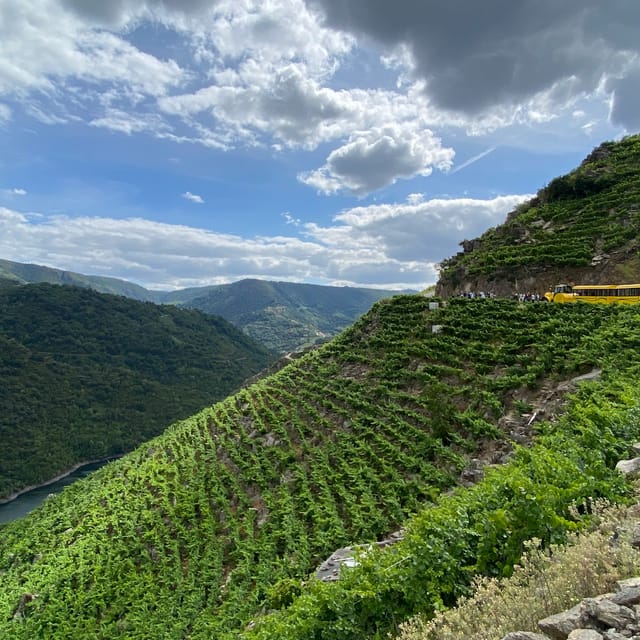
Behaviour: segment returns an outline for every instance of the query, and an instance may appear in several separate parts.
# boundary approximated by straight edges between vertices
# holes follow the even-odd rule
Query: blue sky
[[[507,213],[554,177],[575,167],[600,142],[640,131],[640,4],[633,0],[487,0],[483,2],[418,0],[126,0],[5,0],[0,3],[0,258],[131,280],[147,287],[165,289],[231,282],[245,277],[386,288],[420,288],[437,280],[437,263],[458,250],[460,242],[504,221]]]

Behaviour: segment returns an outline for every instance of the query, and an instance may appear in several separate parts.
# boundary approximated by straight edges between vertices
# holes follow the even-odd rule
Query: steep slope
[[[224,320],[197,312],[139,302],[75,287],[41,284],[0,287],[0,499],[29,485],[42,482],[82,461],[123,453],[162,431],[168,424],[222,398],[239,387],[245,379],[267,366],[275,356]]]
[[[370,309],[374,302],[394,294],[390,291],[349,287],[330,287],[317,285],[247,279],[231,284],[210,288],[205,295],[192,298],[185,306],[220,315],[242,329],[249,335],[279,353],[297,350],[334,336],[354,322],[360,316]]]
[[[274,374],[167,430],[164,434],[63,492],[26,518],[0,528],[0,634],[15,640],[38,638],[192,638],[354,638],[382,637],[406,616],[421,610],[428,612],[463,592],[474,571],[506,569],[518,556],[524,538],[560,539],[564,527],[571,526],[570,503],[592,495],[619,495],[623,488],[612,469],[616,459],[640,433],[640,421],[623,418],[610,422],[596,406],[547,427],[538,450],[518,452],[505,477],[491,471],[489,480],[453,497],[438,497],[457,482],[471,457],[501,463],[517,441],[530,439],[534,395],[546,394],[559,382],[600,365],[605,380],[640,367],[638,307],[520,304],[506,300],[454,300],[445,308],[431,309],[423,296],[399,296],[382,301],[340,337],[305,355]],[[315,567],[337,547],[380,539],[404,524],[408,527],[405,540],[347,573],[344,581],[330,585],[311,578]],[[638,399],[635,387],[611,378],[601,396],[619,410]]]
[[[441,272],[437,290],[438,295],[451,296],[463,291],[493,291],[498,295],[508,295],[514,292],[543,292],[559,282],[580,283],[628,283],[640,281],[640,170],[640,135],[634,135],[617,142],[605,142],[593,151],[575,171],[553,180],[532,199],[511,213],[504,224],[489,230],[477,239],[462,242],[463,251],[441,263]]]

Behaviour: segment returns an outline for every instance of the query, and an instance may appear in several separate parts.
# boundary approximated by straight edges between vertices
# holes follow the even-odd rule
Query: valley
[[[120,413],[108,414],[98,442],[93,426],[99,424],[92,400],[82,409],[96,420],[85,424],[80,451],[91,450],[118,425],[120,438],[128,425],[149,419],[137,448],[48,499],[28,516],[0,526],[0,636],[17,640],[50,639],[365,640],[397,636],[404,621],[427,620],[473,594],[477,579],[508,578],[530,546],[558,549],[597,522],[598,504],[624,504],[637,499],[630,481],[615,468],[619,460],[632,458],[640,435],[640,305],[532,302],[511,297],[522,286],[533,292],[561,281],[634,277],[637,257],[640,136],[600,145],[575,172],[556,179],[510,214],[505,224],[463,244],[464,251],[444,262],[435,296],[406,294],[383,297],[336,336],[283,360],[229,324],[197,312],[139,302],[137,321],[128,316],[131,301],[114,303],[119,310],[105,343],[98,337],[103,299],[87,289],[64,288],[62,296],[80,296],[81,304],[58,305],[48,285],[5,286],[2,295],[25,296],[43,312],[53,309],[64,321],[35,326],[13,296],[6,307],[0,356],[6,382],[3,391],[15,418],[10,469],[22,469],[35,442],[43,453],[54,447],[43,426],[85,384],[90,372],[71,368],[77,359],[97,361],[114,391],[103,409],[133,406],[138,412],[131,422],[119,423]],[[254,352],[256,367],[221,396],[168,420],[165,401],[191,397],[198,381],[246,358],[224,342],[212,354],[202,334],[177,334],[178,325],[203,320]],[[47,379],[61,369],[66,374],[30,405],[21,400],[28,382]],[[333,580],[318,579],[318,568],[338,549],[352,552]],[[173,368],[189,375],[172,395],[161,384]],[[54,331],[51,327],[83,325],[89,333]],[[496,297],[465,297],[459,293],[494,290]],[[41,413],[50,396],[63,401]],[[114,374],[105,365],[112,357],[119,366]],[[133,364],[140,368],[125,375],[121,367]],[[113,332],[124,324],[125,336]],[[125,348],[112,354],[115,342]]]
[[[454,300],[433,311],[423,296],[399,296],[381,303],[337,339],[185,421],[57,496],[31,515],[1,528],[3,583],[1,629],[16,638],[37,637],[42,629],[53,629],[52,637],[183,637],[254,637],[306,637],[310,625],[323,625],[327,615],[340,616],[345,638],[363,638],[392,629],[389,606],[401,617],[464,592],[463,567],[495,571],[516,561],[526,538],[537,535],[557,541],[570,521],[569,504],[595,492],[615,496],[624,488],[604,463],[628,448],[635,424],[618,436],[612,425],[611,440],[587,456],[580,440],[594,435],[588,423],[570,422],[536,429],[547,443],[537,454],[517,450],[513,464],[499,464],[484,481],[453,498],[445,497],[474,457],[495,463],[509,462],[514,446],[512,436],[498,427],[502,414],[527,411],[530,390],[555,377],[563,380],[602,366],[605,391],[597,383],[583,392],[592,420],[606,408],[595,409],[607,396],[630,403],[633,397],[621,374],[635,366],[635,351],[624,347],[636,338],[638,314],[636,307],[531,304],[505,300]],[[401,525],[413,531],[387,553],[381,552],[338,584],[318,586],[307,575],[337,547],[380,539]],[[446,570],[422,559],[421,546],[434,544],[447,530],[464,544]],[[387,575],[374,607],[345,618],[346,612],[364,592],[360,582],[393,565],[398,569]],[[509,509],[513,524],[500,524],[499,514],[514,482],[535,492],[539,506],[530,513],[514,503]],[[464,534],[449,519],[450,501],[471,510]],[[39,594],[16,620],[11,614],[23,593]],[[483,533],[478,527],[488,508],[495,526]],[[415,585],[398,600],[398,579]],[[416,532],[436,522],[445,528],[425,535]],[[342,612],[322,613],[329,597]],[[252,632],[251,621],[271,611]],[[498,532],[505,526],[513,530],[507,539]],[[424,580],[435,580],[426,591],[418,586]],[[610,335],[625,336],[611,345]],[[566,437],[575,443],[568,453]]]

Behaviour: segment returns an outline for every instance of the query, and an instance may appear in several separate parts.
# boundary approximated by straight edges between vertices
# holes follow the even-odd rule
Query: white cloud
[[[11,120],[12,112],[8,105],[0,103],[0,126],[6,124]]]
[[[620,0],[612,0],[605,9],[595,0],[569,0],[540,7],[534,0],[526,0],[503,11],[496,0],[458,12],[433,0],[369,5],[351,0],[185,0],[116,0],[106,3],[95,0],[8,0],[0,5],[0,94],[9,102],[0,104],[0,125],[18,107],[50,126],[75,121],[129,135],[143,133],[179,143],[195,143],[221,150],[259,145],[285,153],[292,149],[314,150],[327,144],[325,163],[300,174],[301,181],[323,193],[367,194],[403,179],[428,175],[435,168],[446,170],[452,166],[453,149],[441,145],[434,131],[491,137],[487,144],[531,145],[531,127],[547,131],[539,143],[561,145],[568,135],[611,137],[603,128],[611,101],[610,119],[616,127],[638,128],[640,45],[627,31],[639,9]],[[366,78],[355,77],[351,68],[378,46],[380,73],[397,74],[394,83],[377,84],[379,73],[371,71]],[[160,41],[153,50],[138,32],[151,25]],[[325,8],[327,20],[316,9]],[[175,53],[175,59],[158,51]]]
[[[287,225],[292,225],[298,228],[301,224],[301,220],[293,216],[288,212],[284,212],[280,214],[284,219]]]
[[[135,115],[119,109],[112,109],[108,109],[103,117],[92,119],[89,123],[90,126],[105,128],[130,135],[134,133],[145,132],[155,132],[158,136],[163,132],[169,132],[169,126],[163,121],[161,117],[155,114],[145,114]]]
[[[199,204],[203,204],[204,202],[203,198],[199,195],[191,193],[190,191],[187,191],[181,195],[183,198]]]
[[[436,281],[438,262],[453,253],[462,239],[475,236],[489,226],[502,222],[507,213],[526,198],[513,195],[486,200],[461,199],[425,201],[352,208],[336,216],[334,225],[326,227],[311,223],[301,225],[304,237],[275,236],[251,238],[214,232],[187,226],[160,223],[138,218],[72,217],[61,215],[27,214],[0,207],[0,255],[7,259],[42,264],[89,274],[109,275],[130,280],[152,288],[167,289],[235,281],[246,277],[394,288],[419,288]]]
[[[441,147],[441,142],[430,130],[410,122],[399,125],[388,125],[384,127],[372,129],[365,133],[354,134],[346,144],[330,153],[326,164],[318,170],[298,176],[301,181],[316,188],[323,193],[334,193],[341,190],[347,190],[357,195],[364,195],[393,183],[399,178],[407,178],[430,175],[434,167],[443,170],[450,168],[454,154],[453,149]]]
[[[416,202],[414,198],[403,204],[384,204],[353,208],[339,214],[333,220],[339,224],[329,227],[310,224],[306,226],[309,236],[318,241],[337,246],[347,246],[357,250],[366,247],[382,252],[386,258],[409,264],[436,263],[458,251],[461,240],[478,236],[488,228],[502,223],[507,214],[532,195],[499,196],[488,200],[465,198],[423,200]]]
[[[27,190],[20,188],[13,188],[9,189],[3,189],[2,192],[10,196],[23,196],[27,194]]]
[[[184,73],[173,60],[161,60],[138,49],[118,35],[93,28],[70,12],[65,12],[55,0],[39,0],[35,2],[22,2],[11,0],[0,5],[0,94],[19,95],[31,90],[38,90],[54,94],[64,87],[68,88],[80,80],[93,83],[92,91],[101,90],[97,83],[103,82],[120,84],[136,94],[163,95],[169,87],[181,83],[185,78]]]

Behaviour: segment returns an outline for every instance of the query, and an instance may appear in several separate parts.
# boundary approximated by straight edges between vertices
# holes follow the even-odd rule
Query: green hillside
[[[52,268],[40,265],[21,263],[0,259],[0,277],[11,280],[18,284],[41,283],[68,285],[92,289],[98,292],[124,296],[142,301],[155,301],[153,293],[138,285],[121,279],[99,276],[89,276],[69,271]]]
[[[99,276],[92,276],[36,265],[0,260],[0,288],[3,281],[26,284],[42,282],[72,285],[92,289],[99,292],[125,296],[136,300],[175,305],[195,309],[223,317],[272,350],[283,353],[299,350],[334,336],[351,324],[364,313],[379,299],[393,295],[394,291],[349,287],[338,287],[247,279],[230,284],[187,288],[174,291],[153,291],[124,280]]]
[[[451,296],[462,290],[493,290],[501,296],[516,291],[543,292],[559,282],[586,283],[640,282],[640,171],[640,134],[615,142],[605,142],[593,151],[576,170],[553,180],[532,199],[511,213],[504,224],[489,230],[477,239],[463,242],[464,251],[442,262],[438,293]]]
[[[41,638],[211,639],[216,638],[340,639],[383,638],[403,619],[419,611],[428,613],[464,594],[475,572],[507,573],[529,537],[558,542],[577,523],[570,503],[592,496],[623,497],[626,488],[613,467],[640,435],[636,378],[640,363],[640,307],[522,304],[506,300],[456,300],[434,311],[423,296],[398,296],[381,302],[342,335],[264,379],[167,430],[164,434],[71,487],[26,518],[0,527],[0,636],[15,640]],[[405,540],[385,549],[370,550],[336,583],[314,580],[314,570],[335,548],[382,539],[404,525]],[[601,380],[583,384],[573,402],[546,404],[542,401],[560,393],[563,381],[601,367]],[[473,458],[496,464],[478,484],[450,493]],[[535,407],[543,409],[548,422],[531,421]],[[514,448],[514,439],[524,442],[535,435],[533,448]]]
[[[163,430],[167,425],[221,399],[274,360],[275,356],[224,320],[198,312],[139,302],[75,287],[40,284],[0,287],[0,499],[31,484],[41,483],[80,462],[124,453]]]
[[[377,301],[394,293],[390,291],[349,287],[330,287],[317,285],[247,279],[231,284],[209,288],[205,295],[192,298],[185,306],[220,315],[272,350],[282,353],[295,350],[318,343],[336,335],[353,323]]]

